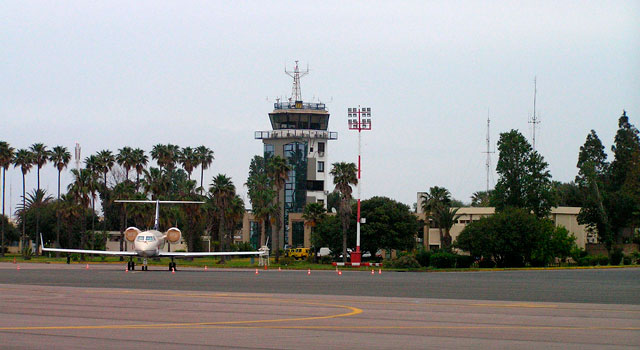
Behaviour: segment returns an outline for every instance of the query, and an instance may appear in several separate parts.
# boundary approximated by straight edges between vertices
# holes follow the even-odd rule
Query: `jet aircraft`
[[[41,243],[41,251],[48,252],[74,253],[118,256],[125,256],[130,258],[127,267],[130,270],[135,270],[135,263],[132,258],[137,257],[143,258],[143,262],[142,271],[148,271],[147,258],[160,257],[170,257],[169,270],[175,271],[176,265],[174,258],[179,257],[234,256],[243,256],[254,255],[261,256],[268,255],[268,250],[262,249],[257,251],[241,252],[167,252],[162,250],[166,242],[173,243],[178,243],[181,238],[181,232],[178,228],[174,227],[169,228],[165,233],[159,231],[159,204],[201,204],[205,202],[193,201],[128,200],[117,200],[113,202],[124,203],[156,203],[154,229],[143,231],[135,227],[130,227],[125,230],[124,234],[125,238],[128,242],[133,243],[134,251],[116,251],[96,250],[74,249],[50,248],[45,248],[43,243]]]

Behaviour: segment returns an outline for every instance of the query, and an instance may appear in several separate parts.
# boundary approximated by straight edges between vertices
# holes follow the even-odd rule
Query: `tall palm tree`
[[[108,187],[107,182],[107,175],[115,163],[115,157],[110,150],[103,150],[97,153],[98,165],[100,171],[104,176],[104,181],[105,191]]]
[[[70,161],[71,155],[67,148],[63,146],[55,146],[52,150],[49,157],[49,161],[57,168],[58,172],[58,188],[57,199],[60,200],[60,187],[61,171],[66,168]]]
[[[200,192],[202,195],[203,185],[203,176],[204,170],[208,169],[208,168],[212,163],[214,159],[214,152],[210,149],[203,145],[202,145],[195,148],[195,153],[197,157],[197,163],[201,168],[201,173]]]
[[[198,164],[198,159],[196,154],[193,148],[189,147],[185,147],[180,151],[178,155],[178,159],[181,164],[188,175],[188,179],[191,180],[190,177],[193,170]]]
[[[333,163],[330,173],[333,177],[333,182],[335,185],[335,189],[341,196],[339,212],[341,218],[343,238],[343,261],[346,262],[347,258],[347,232],[349,227],[352,210],[351,206],[352,192],[351,185],[357,185],[358,181],[357,176],[357,166],[353,163],[340,162],[338,163]]]
[[[38,214],[41,208],[49,204],[53,200],[52,196],[46,194],[46,191],[39,189],[34,191],[31,193],[27,194],[27,198],[23,198],[23,204],[19,206],[17,211],[20,218],[24,224],[27,220],[27,215],[32,212],[35,212],[36,219],[36,223],[35,240],[36,247],[40,246],[39,218]],[[39,255],[39,251],[40,250],[36,249],[36,255]]]
[[[271,183],[266,171],[266,164],[264,158],[260,156],[254,156],[250,164],[249,176],[245,185],[248,190],[248,195],[251,203],[253,215],[255,219],[260,225],[260,238],[259,245],[262,246],[266,244],[266,227],[270,217],[275,217],[275,210],[274,201],[276,194]]]
[[[66,168],[71,159],[71,155],[67,148],[63,146],[55,146],[52,150],[49,159],[50,162],[54,164],[58,171],[58,185],[57,200],[60,201],[60,197],[61,195],[60,191],[61,185],[60,181],[61,179],[61,171]],[[60,238],[60,217],[59,212],[60,211],[56,210],[56,237],[55,246],[59,248]],[[56,253],[57,258],[60,253]]]
[[[171,171],[175,169],[177,161],[178,162],[179,161],[180,147],[176,145],[171,144],[167,144],[166,147],[165,159],[163,161],[167,170]]]
[[[276,229],[272,239],[273,241],[272,246],[275,252],[275,260],[278,264],[280,253],[280,233],[282,225],[283,212],[280,199],[280,194],[286,181],[288,180],[291,167],[287,162],[287,160],[279,156],[273,156],[268,160],[267,167],[267,173],[276,192],[276,214],[275,225]]]
[[[140,176],[145,168],[148,162],[148,157],[142,149],[137,148],[132,151],[133,162],[136,172],[136,190],[138,190],[140,181]]]
[[[30,148],[30,150],[33,154],[33,161],[36,166],[37,164],[37,189],[40,190],[40,170],[47,162],[49,158],[50,152],[44,144],[40,143],[34,143]]]
[[[4,218],[5,214],[5,191],[6,175],[6,171],[13,162],[14,152],[14,148],[4,141],[0,141],[0,166],[2,169],[2,222],[1,235],[0,252],[0,256],[4,256],[5,246],[4,240],[5,234],[5,222]]]
[[[315,226],[320,222],[326,217],[326,210],[323,204],[319,203],[308,203],[305,207],[303,211],[303,215],[302,216],[305,221],[305,225],[311,228],[311,234],[313,237]],[[317,256],[314,253],[313,257]]]
[[[434,186],[429,189],[429,192],[422,195],[423,201],[422,206],[423,210],[428,216],[430,212],[434,211],[439,207],[443,205],[451,205],[451,196],[449,191],[445,187]]]
[[[452,208],[447,205],[437,206],[434,212],[429,216],[434,222],[439,229],[440,239],[441,244],[443,249],[448,249],[451,247],[452,239],[450,232],[451,227],[453,226],[461,215],[457,215],[459,208]]]
[[[153,160],[155,160],[159,168],[161,169],[165,168],[164,160],[166,159],[167,148],[166,145],[160,144],[156,144],[158,145],[154,145],[150,153]]]
[[[158,168],[152,167],[148,170],[144,170],[145,175],[142,184],[145,194],[151,194],[152,201],[153,200],[159,199],[159,196],[167,192],[169,188],[170,183],[165,171]]]
[[[86,169],[70,169],[73,176],[73,181],[69,184],[68,189],[69,193],[76,203],[82,207],[81,220],[81,240],[80,249],[85,249],[87,241],[86,230],[86,209],[89,207],[92,184],[95,178],[95,174],[90,169],[84,168]],[[92,213],[92,217],[94,217],[95,213]]]
[[[116,156],[116,162],[125,169],[125,174],[126,180],[129,180],[129,172],[131,168],[135,166],[135,158],[133,152],[133,148],[126,146],[121,148]]]
[[[26,193],[25,186],[25,177],[26,175],[34,165],[34,156],[29,150],[25,149],[20,149],[14,154],[13,163],[15,168],[19,166],[21,168],[23,183],[22,190],[23,208],[25,205],[25,197]],[[23,220],[22,231],[22,235],[19,246],[21,253],[26,242],[25,243],[26,236],[25,223]]]
[[[223,174],[218,174],[213,180],[210,186],[209,191],[217,208],[219,219],[218,233],[221,241],[223,250],[228,250],[229,246],[229,234],[225,233],[226,225],[226,213],[230,207],[232,198],[234,198],[236,189],[235,186],[230,178]]]

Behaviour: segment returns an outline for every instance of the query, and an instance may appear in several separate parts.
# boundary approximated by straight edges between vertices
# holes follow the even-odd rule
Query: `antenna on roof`
[[[533,129],[532,134],[532,147],[533,151],[535,151],[536,139],[536,125],[540,123],[541,122],[537,119],[536,110],[536,101],[537,89],[537,85],[536,81],[537,77],[534,77],[534,89],[533,110],[533,117],[527,122],[531,124],[532,124]]]
[[[302,101],[301,92],[300,82],[300,78],[308,74],[309,70],[308,65],[306,71],[302,72],[299,71],[298,60],[295,60],[295,66],[294,71],[287,71],[285,65],[285,73],[294,79],[292,90],[292,94],[290,99],[294,101]]]

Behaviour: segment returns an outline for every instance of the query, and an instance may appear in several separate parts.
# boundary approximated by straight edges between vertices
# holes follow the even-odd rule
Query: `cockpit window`
[[[138,236],[136,240],[139,241],[144,241],[145,239],[145,237],[143,236]]]
[[[154,241],[156,240],[154,236],[147,236],[146,239],[146,241]]]

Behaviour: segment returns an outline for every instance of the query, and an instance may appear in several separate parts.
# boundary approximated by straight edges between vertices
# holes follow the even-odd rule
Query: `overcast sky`
[[[0,2],[0,138],[21,149],[39,141],[49,146],[81,144],[83,158],[104,148],[116,152],[125,145],[150,150],[155,143],[173,143],[183,147],[205,145],[214,150],[216,159],[205,177],[207,184],[217,172],[231,176],[243,197],[250,158],[262,152],[262,142],[254,139],[254,130],[270,130],[268,115],[276,98],[290,96],[292,79],[283,73],[285,65],[290,70],[297,59],[311,73],[302,79],[302,99],[325,102],[331,115],[329,130],[339,132],[339,139],[328,144],[330,162],[357,161],[357,134],[347,129],[346,108],[359,105],[372,108],[373,130],[363,134],[363,198],[382,194],[412,206],[418,193],[436,185],[448,188],[455,198],[468,202],[472,192],[485,189],[486,118],[490,110],[492,150],[500,132],[518,129],[530,139],[534,81],[537,76],[537,110],[540,122],[535,144],[548,163],[554,180],[571,181],[575,176],[578,151],[590,129],[595,129],[609,151],[622,109],[626,109],[632,123],[640,127],[640,1],[252,1],[6,1]],[[7,193],[12,192],[11,203],[14,210],[21,193],[21,173],[12,167],[7,174]],[[48,164],[41,174],[43,186],[56,195],[56,170]],[[27,190],[36,187],[35,169],[27,175]],[[63,187],[69,183],[70,175],[63,175]],[[491,186],[498,179],[492,168]],[[497,153],[491,161],[495,170]]]

